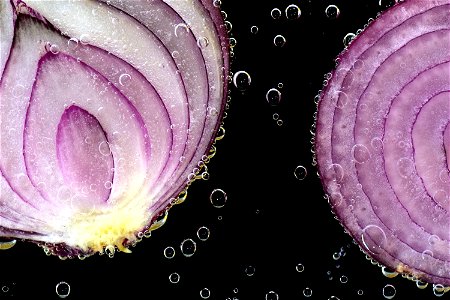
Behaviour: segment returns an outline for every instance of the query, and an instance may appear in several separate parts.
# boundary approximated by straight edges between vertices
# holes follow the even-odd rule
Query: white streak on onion
[[[384,13],[367,27],[339,57],[339,62],[331,79],[320,95],[315,135],[315,153],[321,179],[334,211],[341,223],[349,233],[370,256],[380,263],[398,272],[407,274],[424,281],[450,285],[450,203],[447,196],[450,189],[447,179],[449,170],[448,151],[449,147],[448,130],[450,119],[450,0],[415,1],[409,0],[398,4]],[[422,254],[432,252],[432,256]]]

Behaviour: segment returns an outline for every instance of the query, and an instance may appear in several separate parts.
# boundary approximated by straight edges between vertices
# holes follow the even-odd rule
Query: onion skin
[[[221,122],[226,100],[229,60],[227,38],[219,8],[200,1],[100,1],[62,2],[55,5],[45,1],[1,1],[0,6],[1,49],[0,72],[1,141],[0,156],[1,186],[0,209],[0,238],[28,240],[42,246],[46,252],[63,258],[84,257],[105,251],[113,257],[115,250],[130,252],[128,246],[136,243],[166,222],[168,209],[185,198],[186,190],[211,156],[210,151]]]
[[[315,136],[315,152],[321,180],[334,213],[345,229],[371,258],[389,268],[412,278],[446,286],[450,286],[450,207],[448,199],[449,189],[448,131],[450,115],[450,6],[449,0],[421,1],[412,0],[399,3],[385,12],[359,35],[339,57],[339,62],[328,85],[321,92],[318,106]]]

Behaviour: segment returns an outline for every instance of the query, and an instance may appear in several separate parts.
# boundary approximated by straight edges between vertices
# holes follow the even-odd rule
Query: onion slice
[[[43,246],[46,252],[63,258],[89,255],[107,250],[111,257],[116,249],[130,253],[127,247],[163,223],[157,219],[165,215],[181,193],[183,199],[187,187],[210,158],[210,149],[222,118],[227,88],[226,76],[229,66],[226,32],[218,29],[223,23],[219,9],[196,0],[181,3],[177,1],[66,1],[55,5],[48,1],[1,1],[0,6],[1,20],[0,144],[1,195],[0,200],[0,237],[29,240]]]
[[[450,147],[448,135],[450,120],[450,0],[418,1],[411,0],[399,3],[385,12],[362,32],[339,57],[340,61],[329,83],[321,92],[315,131],[315,150],[319,174],[333,210],[340,222],[366,253],[381,264],[415,279],[450,286],[450,188],[448,151]]]

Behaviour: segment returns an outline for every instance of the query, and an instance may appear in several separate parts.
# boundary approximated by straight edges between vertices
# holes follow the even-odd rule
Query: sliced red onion
[[[360,34],[339,57],[339,62],[331,80],[321,93],[318,108],[315,137],[315,151],[320,177],[334,212],[346,230],[369,256],[381,264],[412,278],[450,286],[450,188],[449,165],[450,137],[450,0],[410,0],[399,3],[384,13]]]
[[[210,150],[219,128],[226,100],[229,62],[226,32],[219,9],[205,1],[93,1],[52,3],[47,1],[21,1],[1,2],[0,118],[1,134],[0,162],[1,178],[0,219],[0,238],[25,239],[42,245],[47,252],[62,257],[83,256],[106,250],[112,255],[116,248],[129,253],[127,247],[165,222],[169,207],[186,196],[186,187],[206,168],[205,163],[212,156]]]

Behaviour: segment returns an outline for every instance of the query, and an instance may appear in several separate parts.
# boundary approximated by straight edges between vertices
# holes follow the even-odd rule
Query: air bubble
[[[52,54],[58,54],[60,51],[59,46],[55,44],[51,44],[53,45],[50,45],[49,50]]]
[[[268,291],[270,292],[266,293],[265,298],[267,300],[278,300],[279,298],[278,294],[277,293],[273,291]]]
[[[197,230],[197,238],[198,236],[199,240],[204,241],[208,240],[210,235],[210,231],[207,227],[203,226]]]
[[[420,289],[425,289],[428,285],[428,283],[420,280],[416,280],[416,286]]]
[[[433,293],[436,297],[440,297],[444,295],[445,293],[445,287],[441,284],[433,284]]]
[[[340,15],[340,9],[335,5],[328,5],[325,10],[325,15],[326,13],[327,18],[331,19],[335,19],[339,17]]]
[[[295,268],[297,272],[301,273],[302,272],[306,269],[305,268],[303,264],[302,263],[298,263]]]
[[[342,275],[340,278],[340,282],[343,283],[347,283],[348,281],[348,277],[346,275]]]
[[[290,4],[292,5],[288,5],[285,10],[286,18],[289,20],[294,20],[300,18],[301,14],[301,12],[300,8],[296,5],[294,4]]]
[[[252,27],[251,25],[250,32],[253,34],[257,34],[259,30],[259,28],[257,26],[253,25]]]
[[[131,79],[131,75],[127,74],[128,73],[124,73],[119,76],[119,83],[122,87],[123,86],[129,83]]]
[[[174,272],[175,273],[171,273],[169,276],[169,281],[174,284],[178,283],[180,280],[180,275],[178,273]]]
[[[216,7],[220,7],[222,5],[222,1],[220,0],[213,0],[213,6]]]
[[[394,286],[390,284],[388,284],[384,286],[382,290],[382,295],[383,293],[384,298],[388,299],[392,299],[394,298],[396,294],[396,290]]]
[[[388,278],[393,278],[397,276],[398,274],[397,272],[393,271],[392,271],[388,269],[384,266],[383,266],[381,270],[383,275]]]
[[[341,299],[333,295],[329,297],[328,300],[339,300]]]
[[[276,47],[282,47],[286,44],[286,40],[284,36],[282,35],[276,35],[274,38],[273,42]]]
[[[250,265],[249,265],[245,267],[244,272],[246,275],[250,277],[254,275],[256,270],[254,266]]]
[[[414,172],[415,168],[414,163],[410,158],[404,157],[402,158],[400,158],[397,162],[397,169],[400,175],[405,178],[408,177]]]
[[[190,31],[189,26],[187,24],[183,23],[180,23],[176,25],[174,29],[174,33],[176,37],[183,36],[184,34],[188,34]]]
[[[90,39],[89,35],[87,34],[82,34],[81,36],[80,34],[79,42],[84,45],[87,45],[89,43]]]
[[[245,71],[239,71],[235,73],[233,77],[233,83],[236,88],[242,91],[244,91],[249,88],[249,87],[251,83],[251,78],[250,74]]]
[[[209,289],[208,288],[204,288],[200,290],[200,297],[203,299],[208,299],[210,297],[211,293]]]
[[[216,208],[223,208],[226,203],[227,199],[227,195],[223,190],[219,189],[214,189],[211,193],[209,198],[212,205]]]
[[[353,146],[351,151],[353,159],[356,163],[362,164],[366,162],[370,159],[371,156],[369,151],[367,147],[365,145],[359,144],[357,144]]]
[[[56,286],[56,294],[57,294],[59,298],[65,298],[69,296],[70,292],[70,286],[67,282],[61,281],[63,282],[59,282]]]
[[[281,93],[278,89],[272,88],[268,90],[266,94],[266,99],[269,104],[269,105],[274,106],[280,105],[279,104],[281,100]]]
[[[357,295],[362,296],[364,293],[365,292],[361,289],[360,288],[357,292]]]
[[[169,246],[165,248],[163,252],[165,257],[168,259],[172,259],[175,255],[175,253],[176,253],[174,248],[170,246]]]
[[[196,250],[196,244],[191,238],[183,240],[180,246],[181,251],[185,257],[189,257],[193,256]]]
[[[303,293],[304,297],[307,297],[308,298],[312,296],[312,289],[308,287],[307,286],[304,290],[303,288]]]
[[[294,173],[295,178],[299,180],[304,180],[306,178],[307,174],[307,170],[304,166],[300,165],[295,168]]]
[[[397,0],[379,0],[378,5],[379,3],[379,5],[382,9],[386,9],[390,7],[391,7],[397,3]]]
[[[270,14],[273,19],[278,19],[280,18],[282,14],[281,15],[281,10],[277,8],[274,8],[272,9]]]
[[[197,46],[202,49],[206,48],[209,44],[209,40],[205,37],[199,37],[197,40]]]
[[[343,41],[343,43],[345,47],[348,47],[352,41],[356,36],[354,33],[348,33],[344,36]]]
[[[384,231],[381,227],[372,224],[367,226],[363,228],[363,231],[361,237],[363,244],[366,249],[372,253],[378,253],[379,250],[384,248],[384,245],[386,241],[386,235]]]

